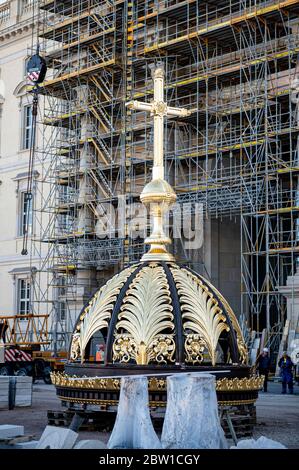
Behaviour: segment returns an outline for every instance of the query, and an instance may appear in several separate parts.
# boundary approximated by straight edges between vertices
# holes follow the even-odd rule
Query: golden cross
[[[164,99],[164,70],[163,65],[158,65],[152,72],[154,84],[154,99],[152,103],[141,102],[136,100],[126,103],[126,106],[130,109],[150,112],[149,113],[154,116],[154,162],[152,178],[155,179],[164,179],[164,151],[163,147],[164,141],[164,117],[169,116],[185,117],[191,114],[190,111],[184,108],[177,108],[168,106]]]
[[[137,101],[131,101],[125,104],[130,109],[146,111],[154,116],[154,161],[152,177],[152,181],[145,186],[140,196],[141,201],[150,208],[150,212],[152,216],[152,232],[150,236],[146,238],[144,243],[150,245],[150,250],[142,256],[142,261],[147,261],[151,260],[158,261],[174,261],[173,255],[168,252],[166,246],[171,243],[170,238],[165,234],[164,227],[164,215],[168,211],[170,206],[176,201],[176,196],[174,190],[164,179],[164,116],[172,116],[185,117],[191,114],[187,109],[171,107],[164,101],[164,69],[161,64],[153,70],[152,74],[154,82],[154,98],[153,102],[149,103]]]

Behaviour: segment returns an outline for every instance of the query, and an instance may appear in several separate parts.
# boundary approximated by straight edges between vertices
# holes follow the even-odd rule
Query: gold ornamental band
[[[77,398],[65,397],[58,395],[58,398],[63,401],[72,402],[70,403],[86,404],[103,406],[107,407],[108,406],[118,406],[118,400],[109,400],[91,399],[85,398],[87,399]],[[254,404],[256,400],[254,399],[246,399],[242,400],[238,399],[239,400],[228,400],[230,401],[222,400],[218,401],[218,405],[223,406],[234,406],[250,404]],[[148,405],[152,408],[157,407],[166,407],[167,402],[159,401],[150,401]]]
[[[112,378],[94,378],[71,376],[59,372],[51,373],[51,380],[54,385],[64,387],[75,389],[109,390],[120,390],[120,379]],[[220,392],[247,391],[259,390],[262,388],[264,381],[264,376],[253,376],[248,378],[235,378],[231,379],[227,378],[220,379],[216,381],[216,391]],[[149,380],[149,391],[157,392],[160,391],[166,391],[166,379],[151,377]]]

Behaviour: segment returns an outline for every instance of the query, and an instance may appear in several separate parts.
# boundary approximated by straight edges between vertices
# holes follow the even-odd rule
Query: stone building
[[[32,0],[0,1],[0,182],[0,218],[1,222],[0,245],[0,278],[1,292],[0,315],[11,315],[31,313],[30,299],[32,298],[32,276],[41,262],[40,256],[35,253],[22,256],[23,237],[25,228],[28,224],[29,236],[29,249],[31,244],[31,235],[34,235],[32,207],[27,208],[26,204],[32,205],[26,198],[32,118],[31,112],[32,96],[27,93],[26,62],[32,52],[33,36],[36,25],[33,19],[33,9],[37,2]],[[37,185],[39,170],[38,164],[34,171],[34,193],[33,206],[39,204],[38,199]],[[38,131],[37,136],[37,147],[40,141],[40,136]],[[27,321],[24,320],[24,329]]]

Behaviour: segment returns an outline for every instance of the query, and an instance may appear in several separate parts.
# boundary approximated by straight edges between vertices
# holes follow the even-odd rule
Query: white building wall
[[[25,72],[25,61],[32,46],[32,29],[34,22],[32,18],[33,8],[33,2],[18,0],[12,0],[6,2],[0,1],[0,12],[6,11],[7,15],[0,15],[0,149],[0,277],[0,315],[13,315],[17,313],[16,290],[16,279],[20,276],[30,276],[30,272],[26,273],[26,268],[39,267],[40,260],[36,253],[25,256],[21,255],[23,239],[18,233],[20,197],[20,191],[25,190],[27,184],[26,175],[28,171],[29,151],[21,149],[22,131],[22,107],[31,102],[31,98],[26,91]],[[40,171],[37,165],[34,170]],[[39,206],[39,200],[34,203]],[[30,239],[27,247],[30,249]],[[39,184],[37,179],[35,184]]]

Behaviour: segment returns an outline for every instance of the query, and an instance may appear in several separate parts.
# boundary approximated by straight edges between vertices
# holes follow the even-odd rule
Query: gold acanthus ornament
[[[176,269],[170,268],[174,278],[180,299],[184,331],[187,332],[191,331],[199,335],[200,341],[205,345],[213,365],[216,365],[216,351],[220,335],[224,331],[229,331],[229,327],[226,322],[226,318],[222,311],[219,307],[217,302],[207,288],[200,282],[196,276],[184,269]]]
[[[119,321],[116,325],[116,336],[113,347],[114,355],[114,361],[121,357],[123,361],[128,361],[127,356],[128,355],[139,364],[148,364],[154,357],[154,348],[159,348],[155,341],[160,338],[158,342],[162,344],[159,334],[174,330],[173,316],[170,293],[166,276],[162,267],[155,265],[146,266],[139,272],[130,285],[124,300],[118,317]]]
[[[113,361],[126,363],[133,359],[138,364],[142,364],[152,362],[152,361],[159,364],[171,362],[174,362],[175,346],[174,335],[168,334],[161,334],[155,337],[147,347],[144,343],[140,344],[139,348],[131,335],[125,334],[117,334],[113,346]]]
[[[73,334],[72,339],[71,347],[70,352],[70,359],[74,361],[81,358],[80,336],[80,333],[78,332]]]
[[[247,364],[248,360],[248,352],[243,336],[239,323],[231,307],[227,301],[223,296],[209,281],[205,279],[205,282],[211,290],[215,293],[222,303],[226,310],[228,314],[232,324],[234,331],[236,332],[238,349],[241,361],[243,364]]]
[[[136,266],[133,266],[122,271],[109,280],[94,296],[83,312],[80,317],[80,321],[77,326],[77,331],[72,335],[71,352],[71,359],[75,360],[81,355],[81,362],[83,362],[84,358],[85,349],[89,341],[95,333],[108,326],[108,325],[115,302],[122,287],[132,272],[135,270]]]
[[[205,343],[202,339],[201,341],[201,336],[198,334],[187,334],[185,338],[185,349],[186,361],[187,363],[198,364],[202,363],[202,362],[204,358],[203,354],[205,349]]]
[[[125,334],[119,334],[115,335],[115,339],[113,345],[113,362],[118,362],[127,363],[133,359],[137,361],[138,352],[136,343],[131,335]]]

